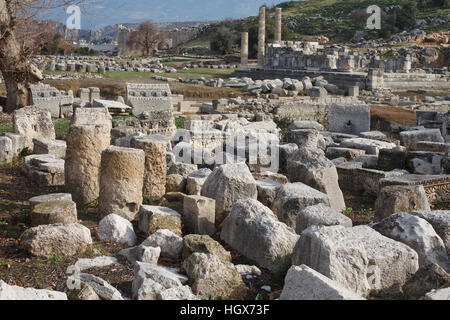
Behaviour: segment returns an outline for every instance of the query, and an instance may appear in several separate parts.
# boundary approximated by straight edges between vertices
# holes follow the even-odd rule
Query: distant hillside
[[[61,23],[55,22],[51,22],[55,27],[56,32],[61,34],[65,39],[78,40],[85,40],[88,42],[97,42],[101,43],[106,41],[108,42],[116,39],[118,31],[118,25],[112,25],[100,28],[96,30],[73,30],[67,29],[65,25]],[[178,22],[156,23],[155,24],[160,30],[165,31],[170,31],[177,30],[185,28],[194,28],[203,26],[212,22],[199,21],[195,22]],[[122,24],[125,26],[131,28],[135,28],[140,24]]]
[[[293,1],[281,3],[276,6],[283,9],[283,26],[288,29],[286,40],[301,40],[308,36],[315,36],[322,35],[328,37],[331,41],[336,43],[349,41],[354,36],[356,31],[365,31],[369,39],[390,37],[393,33],[402,31],[408,28],[387,28],[392,18],[388,15],[395,15],[398,20],[405,18],[402,11],[404,4],[416,2],[417,7],[416,20],[425,22],[421,25],[425,31],[435,32],[440,30],[449,29],[450,13],[450,0],[424,0],[418,1],[400,0],[307,0],[305,1]],[[184,45],[184,47],[199,46],[208,47],[210,41],[218,29],[222,27],[228,28],[238,37],[239,32],[248,31],[254,33],[257,29],[257,11],[254,16],[238,20],[225,21],[212,25],[191,42]],[[384,10],[383,19],[384,28],[383,32],[369,32],[364,30],[367,19],[364,15],[367,8],[374,3]],[[275,13],[274,7],[269,7],[267,21],[271,24]],[[256,35],[249,34],[250,38]],[[269,30],[268,39],[271,36]]]

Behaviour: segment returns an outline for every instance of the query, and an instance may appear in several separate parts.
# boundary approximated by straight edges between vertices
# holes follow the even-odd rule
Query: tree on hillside
[[[216,33],[214,37],[211,41],[211,50],[218,53],[223,54],[228,54],[232,53],[233,45],[234,45],[236,41],[236,37],[234,33],[228,28],[224,26],[220,26]]]
[[[28,91],[30,84],[35,83],[42,80],[42,75],[38,69],[31,63],[30,57],[40,49],[41,32],[45,31],[38,27],[37,19],[44,17],[47,10],[74,4],[79,5],[85,0],[0,0],[0,71],[2,72],[7,92],[7,99],[5,109],[6,112],[12,112],[20,106],[25,106],[29,104],[29,96]]]
[[[127,42],[127,46],[132,49],[137,50],[141,50],[144,56],[148,56],[152,55],[157,46],[160,42],[164,40],[164,34],[160,33],[157,27],[150,20],[146,20],[138,26],[137,30],[132,32]]]
[[[53,30],[49,30],[49,31],[43,34],[41,38],[40,49],[38,50],[40,54],[49,55],[67,54],[69,52],[73,50],[72,46],[69,42],[64,39],[60,33],[54,33]]]

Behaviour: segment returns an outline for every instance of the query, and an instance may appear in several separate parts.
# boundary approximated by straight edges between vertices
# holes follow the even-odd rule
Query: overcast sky
[[[282,0],[174,0],[97,0],[94,4],[87,6],[88,13],[83,13],[81,23],[83,29],[90,29],[120,23],[137,23],[149,18],[155,22],[198,21],[210,21],[219,20],[227,18],[239,18],[257,15],[259,6],[264,4],[271,5],[283,2]],[[65,22],[64,13],[59,12],[57,20]]]

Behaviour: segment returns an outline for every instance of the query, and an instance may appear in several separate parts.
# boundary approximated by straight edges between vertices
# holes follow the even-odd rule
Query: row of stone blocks
[[[101,66],[98,66],[94,64],[85,64],[79,63],[75,64],[67,63],[69,64],[59,63],[57,64],[53,63],[49,63],[47,66],[47,70],[52,71],[59,70],[57,71],[81,72],[96,73],[94,72],[104,73],[105,71],[105,66],[99,65]]]

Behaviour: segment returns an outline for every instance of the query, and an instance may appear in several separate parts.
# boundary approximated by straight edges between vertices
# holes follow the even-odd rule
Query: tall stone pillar
[[[277,42],[281,42],[282,40],[282,9],[280,8],[276,8],[275,15],[275,28],[274,41]]]
[[[99,188],[101,157],[101,152],[110,145],[110,132],[112,127],[111,116],[106,108],[77,108],[75,110],[67,136],[67,147],[65,163],[65,171],[66,191],[72,194],[73,199],[79,207],[90,203],[99,197]]]
[[[265,66],[264,65],[265,53],[265,32],[266,12],[266,6],[261,6],[259,12],[259,20],[258,41],[258,65],[261,67]]]
[[[241,36],[241,69],[245,69],[244,70],[248,69],[248,51],[249,37],[248,32],[243,32]]]
[[[161,199],[166,194],[166,175],[167,171],[166,156],[166,152],[167,144],[169,139],[166,137],[158,135],[152,135],[150,136],[136,137],[132,139],[131,144],[132,148],[142,149],[145,153],[145,169],[143,185],[143,197],[153,201]]]

